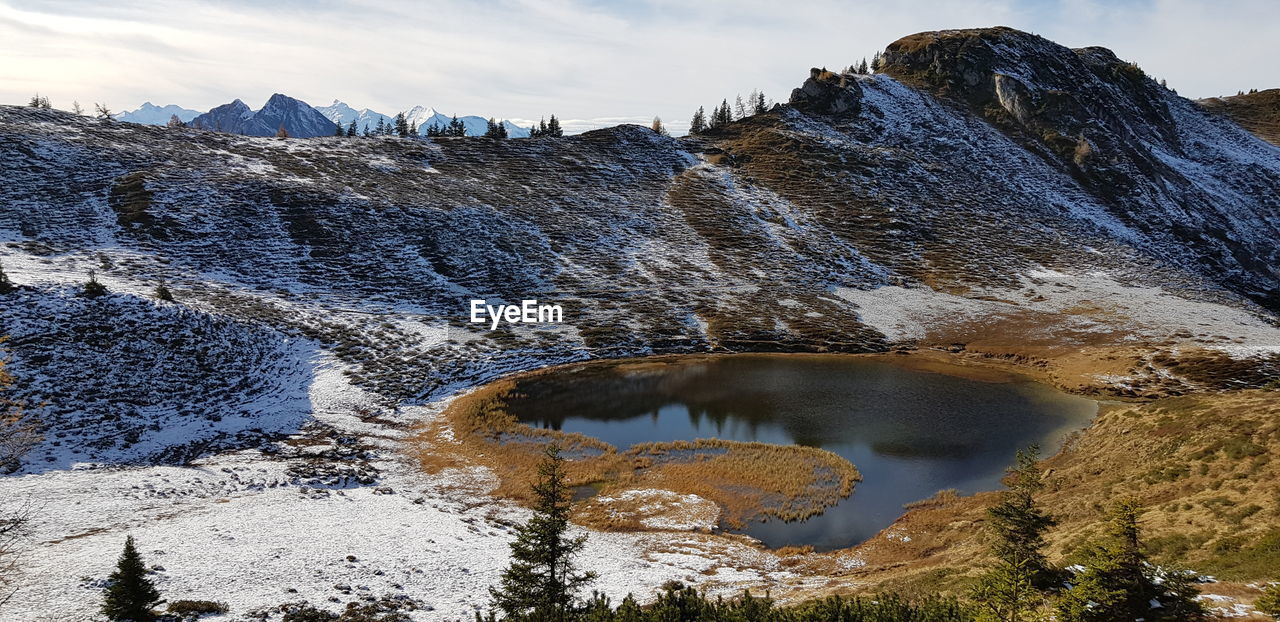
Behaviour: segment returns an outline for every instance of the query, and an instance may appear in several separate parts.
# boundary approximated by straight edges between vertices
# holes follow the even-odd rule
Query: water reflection
[[[518,383],[524,397],[511,401],[512,412],[531,425],[587,434],[624,448],[635,443],[711,437],[819,447],[840,454],[858,467],[864,478],[852,496],[819,516],[800,523],[752,523],[744,531],[772,546],[811,544],[820,551],[852,545],[875,534],[902,513],[903,504],[930,496],[939,489],[956,488],[964,494],[994,488],[1016,449],[1037,442],[1052,452],[1067,432],[1084,426],[1096,411],[1096,403],[1029,382],[996,383],[906,369],[875,358],[837,356],[737,355],[655,365],[588,366],[534,377]]]

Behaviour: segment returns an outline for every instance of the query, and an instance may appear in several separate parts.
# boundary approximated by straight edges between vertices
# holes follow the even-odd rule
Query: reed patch
[[[454,400],[439,419],[423,428],[410,442],[423,469],[430,473],[475,463],[490,468],[500,480],[495,495],[525,502],[544,445],[553,442],[561,446],[571,486],[594,486],[602,496],[620,496],[639,489],[662,490],[712,501],[721,508],[721,525],[738,528],[755,519],[795,521],[812,517],[850,495],[861,476],[853,464],[829,451],[808,447],[710,439],[640,444],[621,450],[605,442],[581,434],[534,428],[521,423],[507,410],[508,400],[520,398],[517,381],[509,379],[492,383]],[[663,523],[652,521],[645,527],[648,509],[638,500],[634,503],[617,503],[606,509],[600,501],[579,503],[576,518],[582,523],[602,529],[634,530]]]

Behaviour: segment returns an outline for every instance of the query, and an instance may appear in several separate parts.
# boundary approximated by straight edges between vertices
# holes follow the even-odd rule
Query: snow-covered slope
[[[171,104],[163,106],[157,106],[149,102],[145,102],[137,109],[116,115],[116,120],[151,125],[166,125],[170,120],[175,114],[182,122],[188,122],[201,114],[199,111],[184,108]]]

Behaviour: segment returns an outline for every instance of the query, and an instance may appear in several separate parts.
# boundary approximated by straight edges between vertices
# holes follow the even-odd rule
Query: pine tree
[[[745,118],[747,115],[747,111],[746,106],[740,94],[736,98],[734,105],[734,120]]]
[[[568,532],[568,519],[572,495],[558,447],[553,444],[546,448],[546,456],[538,469],[538,481],[531,487],[535,498],[533,517],[516,531],[516,538],[511,544],[512,562],[501,575],[500,588],[489,588],[495,606],[512,619],[526,616],[530,619],[563,622],[569,619],[578,604],[577,591],[595,579],[594,573],[578,571],[573,559],[585,548],[586,536],[569,537]]]
[[[398,112],[394,120],[394,130],[397,135],[403,138],[409,136],[409,125],[404,112]]]
[[[453,136],[462,137],[466,135],[466,131],[465,124],[454,114],[447,129],[447,136]]]
[[[553,113],[548,122],[547,127],[546,136],[557,138],[563,136],[563,131],[559,121]]]
[[[864,57],[860,62],[857,67],[857,71],[856,73],[860,74],[865,75],[869,73],[869,67],[867,59]]]
[[[84,110],[82,106],[80,105],[78,101],[73,101],[72,107],[72,111],[75,115],[79,116],[83,114]]]
[[[346,134],[344,130],[343,126],[340,122],[335,122],[335,131],[333,135],[336,137],[344,137]]]
[[[706,117],[704,107],[700,106],[691,119],[689,134],[694,135],[699,134],[706,130]]]
[[[710,123],[710,129],[715,129],[731,123],[733,119],[730,105],[725,98],[721,105],[714,110],[712,116]]]
[[[0,295],[11,293],[14,289],[13,285],[3,268],[2,264],[0,264]]]
[[[1113,507],[1103,541],[1089,546],[1083,571],[1075,575],[1071,587],[1059,601],[1056,618],[1061,622],[1096,622],[1143,619],[1149,622],[1187,622],[1205,619],[1203,608],[1196,599],[1198,592],[1187,572],[1157,569],[1150,564],[1142,550],[1138,520],[1143,509],[1133,500],[1123,500]]]
[[[380,116],[374,130],[374,134],[379,136],[385,133],[385,127],[384,119]]]
[[[982,608],[985,619],[1003,622],[1017,622],[1033,619],[1045,601],[1042,591],[1052,589],[1058,581],[1058,574],[1048,563],[1042,551],[1045,544],[1044,533],[1057,522],[1037,506],[1033,496],[1044,488],[1037,466],[1039,448],[1034,445],[1026,450],[1017,452],[1015,466],[1009,470],[1005,480],[1008,489],[1002,493],[1000,501],[987,512],[992,537],[991,552],[997,563],[982,576],[973,593],[973,598]]]
[[[173,114],[165,125],[169,128],[178,128],[185,127],[185,123],[175,114]]]
[[[882,53],[878,51],[873,54],[870,66],[871,72],[879,72],[883,65],[883,58]]]
[[[104,103],[95,103],[95,114],[98,119],[110,120],[113,119],[114,114],[110,110]]]
[[[280,125],[275,135],[278,138],[288,138],[289,134],[283,125]]]
[[[136,549],[132,536],[128,536],[122,553],[118,561],[116,570],[110,575],[110,583],[104,591],[104,601],[101,612],[111,622],[152,622],[158,618],[151,609],[161,603],[160,594],[148,577],[146,568],[140,555]]]
[[[505,128],[492,117],[486,121],[486,131],[484,135],[485,137],[498,139],[505,138]]]
[[[52,107],[49,98],[46,96],[42,96],[37,93],[37,94],[33,96],[29,102],[29,107],[44,109],[51,109]]]
[[[767,107],[764,93],[762,91],[758,91],[752,103],[754,109],[754,113],[757,114],[763,113],[767,111]]]
[[[651,125],[651,129],[656,133],[662,136],[668,136],[669,134],[665,128],[659,116],[655,116]]]

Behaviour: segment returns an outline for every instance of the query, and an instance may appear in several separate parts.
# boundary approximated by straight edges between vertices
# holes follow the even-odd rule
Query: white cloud
[[[194,3],[165,0],[144,3],[0,2],[0,102],[22,103],[37,91],[50,96],[58,107],[103,100],[116,109],[131,108],[145,100],[203,109],[240,97],[254,107],[279,91],[321,106],[335,98],[388,113],[422,103],[452,113],[531,119],[555,112],[573,130],[621,119],[644,123],[659,114],[673,130],[682,130],[694,108],[758,88],[783,102],[812,66],[844,67],[903,35],[924,30],[1004,24],[1032,31],[1071,46],[1103,45],[1136,62],[1187,96],[1199,97],[1280,85],[1280,7],[1272,0],[1207,1],[1148,0],[1120,3],[1089,0],[970,0],[896,3],[823,0],[782,4],[760,0],[648,1],[529,0],[405,2],[248,2]]]

